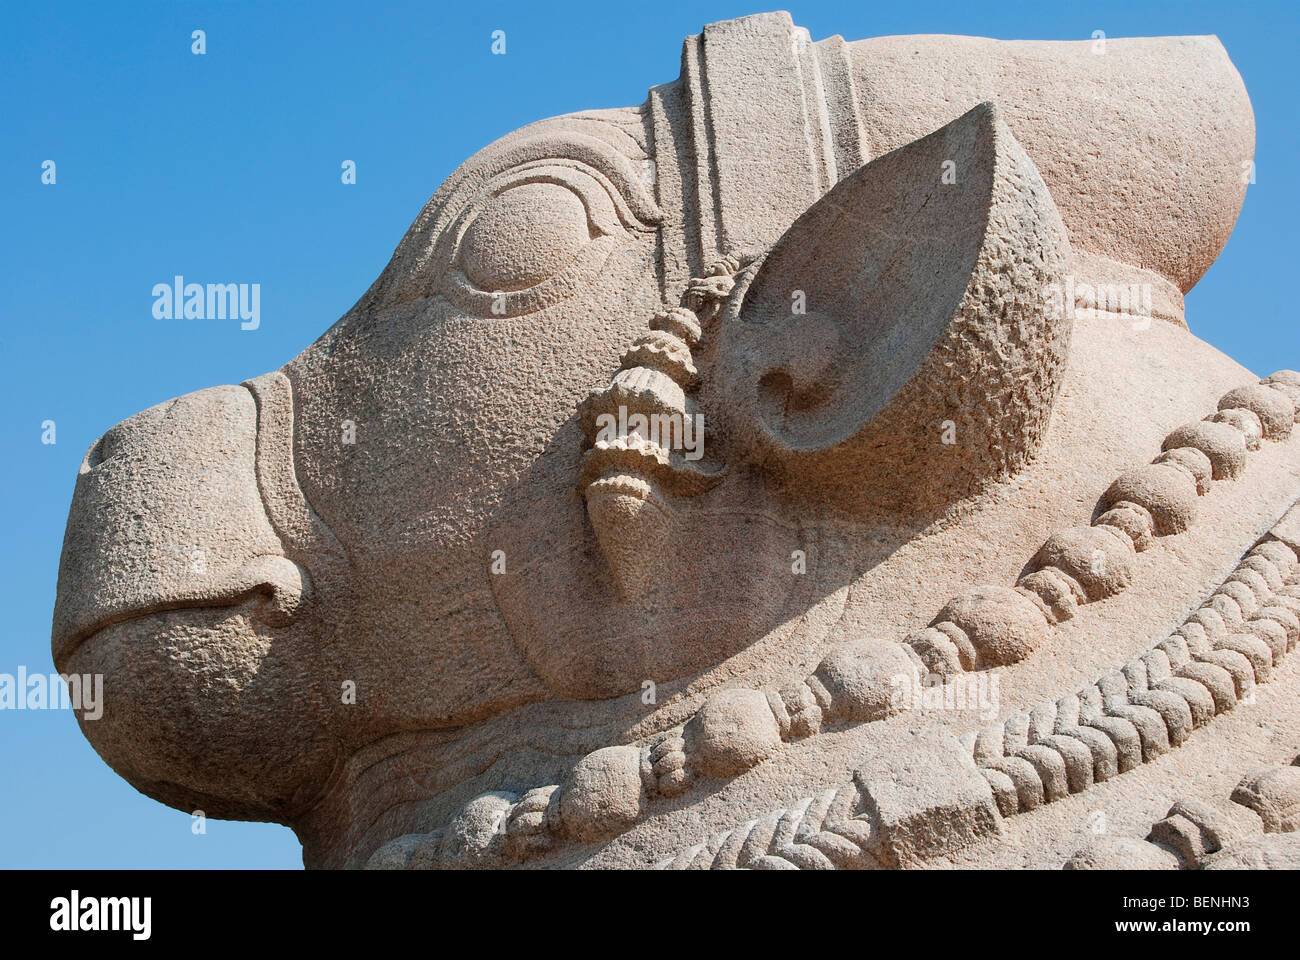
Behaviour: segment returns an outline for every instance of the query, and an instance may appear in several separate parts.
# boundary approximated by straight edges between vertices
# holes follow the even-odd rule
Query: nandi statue
[[[82,724],[99,755],[141,791],[182,810],[291,825],[312,868],[595,867],[1209,866],[1300,863],[1300,682],[1291,653],[1300,634],[1300,374],[1283,370],[1262,380],[1190,332],[1182,298],[1220,254],[1242,205],[1255,142],[1252,111],[1242,81],[1215,37],[1031,43],[941,36],[814,40],[782,13],[711,24],[684,43],[679,80],[652,88],[642,106],[570,114],[525,126],[472,156],[433,194],[371,289],[319,339],[276,372],[174,398],[112,427],[86,454],[71,505],[52,626],[57,668],[105,677],[103,718]]]

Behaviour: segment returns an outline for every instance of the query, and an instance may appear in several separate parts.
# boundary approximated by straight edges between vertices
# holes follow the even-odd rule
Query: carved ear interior
[[[1050,291],[1060,289],[1070,258],[1068,235],[1036,169],[990,103],[982,104],[928,136],[878,158],[846,178],[807,211],[780,239],[734,302],[723,328],[723,368],[730,432],[751,457],[846,505],[898,507],[951,499],[1018,468],[1036,451],[1050,418],[1068,346],[1070,321]]]

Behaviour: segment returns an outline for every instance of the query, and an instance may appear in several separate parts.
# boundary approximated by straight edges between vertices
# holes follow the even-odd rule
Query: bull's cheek
[[[579,498],[571,497],[564,509],[515,513],[493,528],[494,543],[499,543],[508,559],[490,582],[512,637],[527,662],[556,693],[578,699],[600,699],[641,691],[648,680],[658,685],[703,672],[767,638],[783,634],[824,594],[818,563],[821,544],[819,532],[783,515],[766,500],[764,490],[741,478],[695,502],[683,500],[671,504],[676,519],[666,532],[665,556],[669,558],[635,601],[621,601]],[[792,557],[805,556],[817,576],[792,573]]]
[[[353,320],[325,349],[309,348],[286,368],[294,383],[299,479],[312,506],[351,549],[371,559],[402,552],[431,556],[441,547],[465,546],[481,535],[484,521],[502,501],[523,496],[547,507],[572,488],[583,445],[572,427],[580,401],[618,368],[620,357],[660,305],[651,244],[629,241],[606,261],[599,283],[536,312],[515,317],[471,316],[439,295]],[[561,484],[538,485],[539,475],[562,474]]]

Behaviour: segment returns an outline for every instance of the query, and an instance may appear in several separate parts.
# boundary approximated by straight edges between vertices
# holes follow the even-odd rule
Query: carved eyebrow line
[[[655,221],[646,221],[644,212],[638,213],[627,200],[626,193],[601,170],[580,160],[565,158],[551,158],[543,160],[530,161],[508,169],[483,185],[478,194],[466,202],[460,213],[446,221],[439,244],[449,236],[448,230],[458,232],[463,228],[466,213],[483,197],[503,192],[519,184],[541,181],[557,184],[586,197],[588,192],[587,182],[594,183],[612,207],[614,216],[628,229],[644,232],[654,230]],[[589,210],[589,215],[599,216],[597,212]],[[591,206],[584,198],[584,205]]]
[[[563,161],[568,160],[586,164],[604,175],[618,190],[638,220],[647,225],[657,225],[663,221],[663,215],[640,167],[636,162],[597,137],[575,132],[549,132],[534,136],[505,148],[493,156],[483,158],[491,161],[489,177],[495,177],[516,167],[540,160]]]

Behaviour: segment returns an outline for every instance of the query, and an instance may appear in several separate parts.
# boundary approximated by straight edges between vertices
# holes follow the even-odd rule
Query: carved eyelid
[[[459,261],[460,246],[465,234],[474,221],[478,208],[487,200],[498,197],[517,187],[540,183],[554,184],[570,191],[582,202],[590,222],[604,235],[613,235],[621,228],[644,231],[650,229],[639,221],[629,205],[614,186],[600,172],[569,161],[542,160],[528,163],[495,176],[472,200],[468,201],[452,223],[447,253],[449,264],[454,265]]]
[[[532,313],[568,298],[594,281],[607,257],[628,238],[629,230],[653,229],[640,224],[617,192],[599,172],[572,161],[534,160],[495,176],[465,204],[443,236],[438,258],[439,291],[472,315],[511,318]],[[529,183],[551,183],[571,191],[584,206],[588,223],[596,225],[598,233],[568,265],[522,289],[506,291],[484,289],[468,278],[462,263],[462,242],[484,202]]]
[[[606,184],[613,199],[625,205],[642,229],[654,227],[662,222],[663,216],[655,200],[653,186],[648,181],[642,166],[649,158],[638,161],[628,157],[597,137],[575,134],[542,136],[525,142],[504,152],[503,163],[496,168],[502,172],[525,167],[533,163],[546,163],[573,167],[596,177]]]

